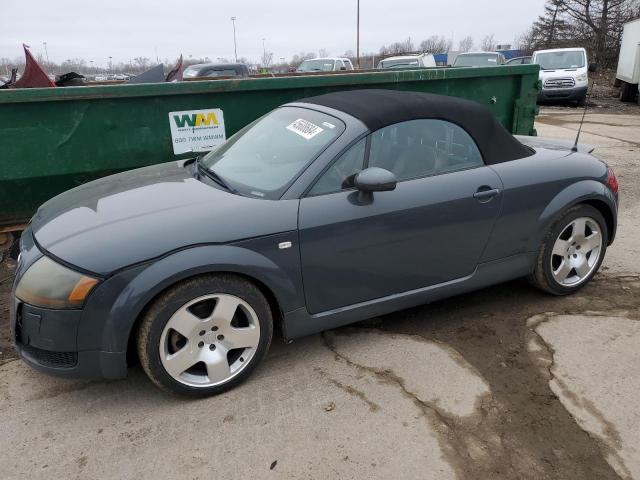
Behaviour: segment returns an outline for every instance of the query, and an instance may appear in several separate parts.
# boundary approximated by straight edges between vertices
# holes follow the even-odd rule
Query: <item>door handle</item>
[[[473,196],[474,198],[483,203],[490,201],[491,199],[500,193],[500,189],[479,189]]]

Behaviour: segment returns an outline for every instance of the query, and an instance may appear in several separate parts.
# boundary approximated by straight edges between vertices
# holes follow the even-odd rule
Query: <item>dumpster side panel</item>
[[[218,108],[223,111],[227,138],[247,124],[281,104],[333,91],[366,88],[381,88],[429,92],[466,98],[486,105],[504,126],[514,134],[534,135],[535,102],[538,85],[538,65],[464,69],[443,68],[354,73],[337,75],[321,75],[138,85],[125,85],[47,89],[26,89],[0,92],[0,225],[21,223],[30,217],[41,203],[64,191],[96,178],[117,172],[186,157],[174,156],[168,116],[168,112]]]

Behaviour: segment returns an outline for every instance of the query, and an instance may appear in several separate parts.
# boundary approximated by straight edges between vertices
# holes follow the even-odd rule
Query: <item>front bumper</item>
[[[565,88],[545,89],[543,88],[538,95],[538,101],[566,101],[579,100],[585,97],[587,93],[587,85],[582,87]]]
[[[60,377],[94,379],[111,379],[124,378],[127,372],[126,352],[109,352],[97,350],[77,351],[77,337],[79,325],[83,316],[83,310],[54,310],[31,306],[14,297],[10,309],[10,326],[12,339],[16,349],[24,361],[33,368],[44,373]]]
[[[100,347],[111,343],[101,341],[110,338],[109,331],[103,327],[107,318],[101,309],[93,307],[90,301],[82,310],[60,310],[41,308],[24,303],[15,296],[15,287],[29,267],[43,255],[35,244],[30,228],[26,228],[22,235],[21,242],[21,252],[10,302],[10,336],[17,351],[25,362],[35,369],[48,374],[63,377],[93,379],[109,379],[124,378],[127,373],[126,351],[109,351]],[[108,298],[103,303],[112,303],[114,299]]]

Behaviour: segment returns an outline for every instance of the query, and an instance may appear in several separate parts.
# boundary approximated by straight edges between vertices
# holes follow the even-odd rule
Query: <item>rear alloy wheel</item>
[[[608,236],[606,223],[599,210],[587,205],[579,205],[570,209],[556,222],[547,235],[543,246],[540,252],[535,270],[530,279],[534,285],[550,293],[561,295],[572,293],[583,286],[594,276],[601,264],[605,254]]]
[[[171,289],[156,300],[143,319],[138,336],[138,351],[144,371],[160,387],[178,393],[199,396],[206,396],[222,392],[236,385],[246,378],[265,355],[272,337],[272,320],[269,306],[265,298],[255,286],[241,278],[230,275],[212,275],[189,280]]]

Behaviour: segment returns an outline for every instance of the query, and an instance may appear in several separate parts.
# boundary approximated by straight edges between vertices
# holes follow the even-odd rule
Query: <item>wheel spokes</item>
[[[552,254],[561,256],[563,257],[567,255],[567,253],[568,249],[571,244],[569,240],[565,240],[559,239],[555,242],[552,252]]]
[[[572,234],[572,238],[574,242],[581,243],[586,237],[586,228],[587,226],[585,218],[577,218],[573,223]]]
[[[188,310],[188,306],[183,306],[172,316],[167,324],[167,327],[174,330],[186,338],[189,338],[192,334],[201,324],[203,321]]]
[[[585,256],[584,259],[580,264],[575,267],[575,270],[577,274],[580,278],[584,278],[587,274],[588,275],[591,269]]]
[[[563,259],[559,267],[553,273],[554,277],[561,283],[565,281],[572,269],[572,267],[567,259]]]
[[[216,301],[215,307],[211,315],[212,320],[229,326],[241,302],[241,301],[235,297],[228,295],[221,295]]]
[[[596,231],[592,231],[591,235],[584,240],[581,245],[581,249],[584,254],[586,254],[597,248],[601,246],[602,238],[600,232]]]
[[[189,343],[177,352],[169,355],[164,360],[164,365],[168,372],[174,377],[178,377],[183,373],[194,365],[199,361],[198,357],[198,353]]]
[[[227,379],[230,375],[230,367],[227,358],[226,353],[223,349],[219,348],[214,352],[211,352],[204,356],[203,360],[206,366],[207,376],[210,382],[216,383]]]
[[[242,348],[257,347],[259,342],[260,334],[258,330],[255,326],[251,325],[247,327],[239,328],[230,327],[224,331],[224,340],[229,349]]]

